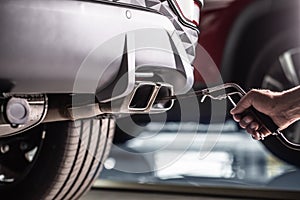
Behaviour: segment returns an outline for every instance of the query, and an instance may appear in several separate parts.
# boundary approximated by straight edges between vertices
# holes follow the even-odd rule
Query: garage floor
[[[142,200],[158,199],[187,200],[229,200],[231,195],[237,198],[254,196],[260,198],[269,197],[269,199],[299,199],[299,183],[300,171],[278,160],[266,150],[262,144],[252,139],[249,135],[237,128],[236,123],[229,121],[224,125],[207,125],[192,123],[183,123],[179,124],[169,123],[162,125],[153,123],[147,126],[139,136],[120,145],[113,145],[109,157],[104,164],[104,168],[99,178],[95,183],[94,189],[87,193],[81,200]],[[215,197],[217,194],[224,195],[228,198]],[[187,191],[192,188],[192,193]],[[207,144],[211,145],[211,150]],[[173,194],[174,190],[178,194]]]
[[[150,200],[162,200],[160,199],[167,200],[232,200],[232,198],[219,198],[195,196],[174,195],[164,194],[146,193],[136,192],[138,193],[132,192],[111,191],[107,190],[91,190],[91,191],[81,198],[81,200],[120,200]],[[245,200],[247,199],[242,199]]]

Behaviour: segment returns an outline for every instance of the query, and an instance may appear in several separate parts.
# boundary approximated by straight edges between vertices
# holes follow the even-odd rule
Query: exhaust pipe
[[[148,113],[152,114],[165,112],[171,109],[174,103],[174,100],[166,100],[162,101],[157,99],[161,99],[164,97],[168,97],[174,95],[173,86],[169,84],[160,82],[156,83],[152,82],[137,82],[134,89],[131,94],[121,100],[122,101],[118,100],[107,103],[100,103],[100,110],[104,113],[108,113],[112,114],[116,113],[137,114],[143,114]]]
[[[0,137],[7,136],[23,132],[32,128],[43,122],[52,122],[81,119],[94,117],[107,114],[144,114],[148,113],[152,114],[165,112],[171,109],[174,103],[174,100],[160,100],[166,97],[173,96],[174,94],[173,86],[166,83],[156,82],[136,82],[134,89],[128,96],[108,102],[93,102],[74,105],[72,103],[72,96],[56,95],[49,95],[49,101],[47,95],[24,95],[8,97],[6,102],[0,101]],[[94,95],[93,98],[88,96],[88,99],[94,99]]]
[[[172,85],[165,83],[157,82],[159,83],[150,82],[136,82],[135,86],[133,90],[128,96],[118,99],[112,101],[95,103],[90,104],[81,106],[73,106],[68,108],[67,112],[58,112],[61,113],[66,113],[62,118],[62,115],[56,116],[56,122],[60,116],[62,119],[66,120],[67,118],[73,120],[92,117],[101,115],[110,114],[117,114],[119,117],[123,114],[156,114],[168,111],[172,108],[174,104],[174,100],[160,100],[165,97],[174,96],[174,90]],[[52,121],[47,116],[46,121]],[[49,111],[51,112],[51,108]]]
[[[2,131],[6,135],[27,130],[37,125],[42,122],[52,122],[59,121],[74,120],[94,117],[96,116],[108,114],[144,114],[148,113],[152,114],[165,112],[172,108],[175,100],[156,100],[165,97],[173,96],[174,94],[173,86],[169,84],[160,82],[156,83],[152,82],[137,82],[132,92],[128,96],[108,102],[92,102],[88,103],[86,102],[81,104],[80,101],[76,106],[72,102],[72,96],[56,95],[49,95],[49,103],[47,97],[44,95],[37,95],[35,96],[31,95],[22,97],[16,102],[27,100],[30,107],[29,118],[26,114],[27,121],[22,122],[18,127],[13,127],[16,123],[12,121],[4,121],[0,114],[0,137]],[[83,98],[84,99],[93,99],[93,97]]]

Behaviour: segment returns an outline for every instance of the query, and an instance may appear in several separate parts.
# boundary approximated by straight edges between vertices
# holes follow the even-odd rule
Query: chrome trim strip
[[[183,17],[180,11],[179,11],[177,7],[172,0],[167,0],[169,4],[171,9],[175,12],[178,17],[178,18],[181,23],[189,28],[193,28],[191,29],[198,31],[196,32],[200,33],[200,27],[195,25],[195,24],[187,20],[186,19],[184,16]],[[200,11],[201,13],[201,9],[200,7]],[[195,1],[197,0],[193,0]],[[201,5],[203,5],[202,3]]]

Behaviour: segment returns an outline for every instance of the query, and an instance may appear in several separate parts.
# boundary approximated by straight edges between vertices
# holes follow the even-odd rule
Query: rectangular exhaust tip
[[[157,100],[162,98],[172,96],[174,92],[173,91],[173,86],[166,83],[141,82],[138,82],[136,87],[131,97],[131,99],[128,107],[131,112],[140,112],[144,113],[148,112],[153,113],[163,112],[168,110],[172,108],[174,101],[172,100]]]
[[[153,110],[160,110],[165,111],[171,109],[174,103],[174,100],[160,100],[164,98],[164,97],[168,97],[173,95],[173,91],[172,86],[166,85],[161,85],[161,86],[158,93],[156,97],[156,99],[153,104],[152,107]]]
[[[152,114],[165,112],[172,108],[173,104],[174,104],[174,100],[161,100],[165,97],[173,96],[174,94],[173,86],[169,84],[165,83],[158,83],[147,81],[142,82],[136,82],[135,88],[130,95],[126,96],[125,98],[106,103],[101,104],[100,107],[101,112],[106,113],[122,113],[141,114],[152,113]]]
[[[148,109],[150,103],[156,89],[156,85],[151,83],[139,83],[135,90],[133,94],[129,105],[129,109],[134,110],[144,110]]]

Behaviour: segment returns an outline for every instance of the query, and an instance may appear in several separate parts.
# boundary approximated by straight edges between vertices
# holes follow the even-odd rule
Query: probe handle
[[[242,117],[247,115],[249,114],[253,116],[255,120],[259,123],[261,127],[260,126],[259,132],[267,133],[269,132],[273,134],[277,134],[278,132],[279,127],[276,125],[270,117],[262,113],[257,110],[252,106],[250,108],[249,107],[245,113],[242,113]],[[235,84],[230,84],[231,87],[235,89],[238,93],[239,95],[239,97],[238,102],[246,93],[239,85]],[[230,97],[229,98],[234,106],[236,106],[236,102]],[[264,135],[261,133],[261,137],[263,140]]]
[[[260,128],[263,129],[263,128],[267,130],[267,132],[276,133],[278,133],[277,132],[279,128],[273,121],[270,117],[258,111],[253,107],[251,106],[248,111],[262,127]]]

